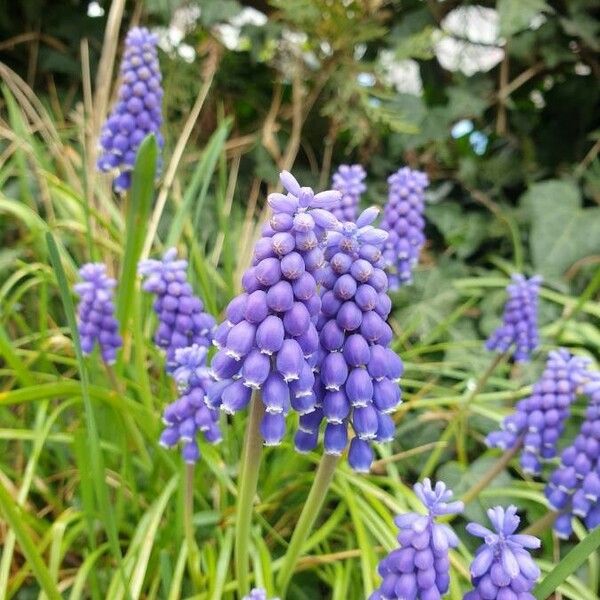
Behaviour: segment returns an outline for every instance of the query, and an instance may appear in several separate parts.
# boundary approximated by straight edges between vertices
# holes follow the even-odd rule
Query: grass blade
[[[544,600],[550,596],[557,588],[560,585],[586,561],[588,557],[600,547],[600,527],[597,527],[575,546],[546,576],[534,589],[534,595],[537,600]]]
[[[36,577],[37,581],[49,600],[61,600],[61,596],[53,581],[48,569],[38,551],[35,543],[28,534],[24,526],[25,520],[20,516],[19,511],[15,509],[13,501],[11,497],[2,484],[0,484],[0,508],[8,524],[14,533],[17,540],[32,570]]]
[[[142,142],[138,151],[132,177],[132,185],[130,194],[125,234],[125,251],[117,295],[116,312],[122,331],[128,331],[128,322],[133,302],[136,277],[137,263],[141,254],[153,196],[158,147],[154,135],[149,135]]]
[[[74,307],[69,287],[55,240],[51,233],[47,231],[46,238],[50,260],[55,272],[61,298],[72,338],[79,371],[81,392],[84,404],[84,412],[86,424],[90,467],[93,475],[96,497],[113,556],[119,566],[126,590],[128,588],[122,566],[122,559],[114,517],[109,498],[108,490],[106,486],[104,463],[99,440],[95,417],[89,390],[89,378],[81,347],[75,315]]]

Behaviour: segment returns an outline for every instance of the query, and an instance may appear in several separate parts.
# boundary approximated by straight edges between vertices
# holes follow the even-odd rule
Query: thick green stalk
[[[244,444],[239,474],[239,485],[236,512],[235,560],[239,594],[242,598],[249,590],[249,576],[248,572],[249,560],[249,542],[254,500],[256,493],[262,450],[262,441],[260,431],[260,423],[264,412],[264,408],[261,398],[255,393],[251,401],[249,421],[247,427],[244,440]]]
[[[286,553],[283,559],[283,563],[277,579],[278,591],[282,598],[286,597],[287,588],[294,572],[299,556],[325,500],[327,492],[333,478],[339,457],[334,455],[325,454],[321,460],[308,496],[303,508]]]

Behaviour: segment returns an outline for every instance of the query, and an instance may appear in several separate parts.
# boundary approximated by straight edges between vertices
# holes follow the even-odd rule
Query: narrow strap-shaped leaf
[[[46,238],[50,260],[55,272],[59,290],[69,328],[71,332],[79,372],[81,392],[84,404],[84,412],[86,424],[89,458],[95,489],[96,498],[113,556],[119,566],[127,592],[129,598],[129,593],[122,565],[122,560],[117,531],[106,485],[104,465],[89,387],[89,378],[80,342],[73,302],[69,287],[56,242],[51,233],[47,231]]]
[[[155,136],[151,134],[142,141],[137,154],[134,168],[126,223],[125,238],[125,250],[117,295],[116,313],[122,331],[126,331],[133,302],[133,296],[135,287],[137,264],[141,254],[150,213],[153,196],[158,150]]]
[[[586,559],[600,547],[600,527],[597,527],[575,546],[546,576],[534,589],[534,595],[537,600],[544,600],[550,596],[564,581],[584,563]]]
[[[49,600],[61,600],[61,596],[53,581],[48,569],[38,551],[35,543],[28,534],[24,526],[24,520],[15,507],[12,499],[2,484],[0,482],[0,509],[3,514],[9,526],[14,533],[19,545],[29,564],[40,586]]]

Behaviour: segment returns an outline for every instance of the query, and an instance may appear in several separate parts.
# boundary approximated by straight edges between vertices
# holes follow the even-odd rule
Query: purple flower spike
[[[509,298],[505,306],[502,325],[495,330],[486,342],[486,349],[502,353],[507,351],[514,345],[513,357],[516,362],[528,362],[531,354],[539,345],[539,337],[537,321],[539,288],[542,281],[541,276],[536,276],[526,279],[523,275],[515,274],[512,278],[512,283],[507,286]]]
[[[589,399],[581,429],[572,444],[566,447],[561,454],[561,464],[552,474],[545,491],[546,496],[551,507],[560,513],[553,527],[560,537],[567,538],[572,534],[572,516],[580,517],[590,531],[600,525],[600,372],[584,373],[589,379],[582,387],[582,391]]]
[[[399,529],[398,541],[401,547],[393,551],[379,563],[378,571],[383,580],[379,588],[370,596],[369,600],[439,600],[449,589],[449,564],[448,550],[458,545],[458,538],[449,526],[435,521],[438,516],[463,512],[463,502],[451,501],[453,495],[443,482],[437,482],[434,488],[428,478],[414,486],[414,491],[427,509],[427,515],[408,513],[397,516],[395,522]]]
[[[429,183],[426,173],[404,167],[399,170],[388,178],[389,192],[381,227],[390,234],[384,246],[384,256],[389,278],[389,286],[392,291],[412,281],[412,269],[417,264],[421,249],[425,241],[424,230],[424,191]]]
[[[108,277],[106,273],[106,265],[99,263],[87,263],[80,268],[79,273],[83,281],[75,284],[74,289],[80,298],[78,313],[78,328],[83,354],[89,355],[97,342],[103,359],[107,364],[114,364],[116,357],[116,352],[122,344],[118,323],[114,315],[113,292],[116,282],[113,278]]]
[[[201,457],[197,442],[197,433],[202,432],[207,442],[214,444],[221,441],[221,434],[218,421],[219,417],[219,411],[208,406],[206,399],[206,391],[211,381],[210,372],[206,364],[207,350],[205,346],[195,344],[189,347],[177,349],[175,353],[174,369],[172,375],[177,384],[181,394],[178,399],[166,407],[163,414],[164,430],[160,440],[161,445],[170,448],[182,442],[182,456],[187,463],[195,463]]]
[[[331,211],[341,221],[355,221],[361,196],[366,191],[366,186],[364,182],[366,175],[364,168],[358,164],[353,165],[340,165],[334,174],[332,180],[332,187],[342,193],[341,203]]]
[[[242,600],[269,600],[267,594],[265,590],[261,588],[256,588],[251,590],[249,594],[245,596]],[[273,598],[270,600],[280,600],[277,598]]]
[[[532,559],[528,550],[540,548],[540,540],[533,536],[515,533],[520,522],[515,505],[505,509],[499,506],[486,511],[493,526],[494,532],[476,523],[469,523],[466,530],[473,535],[484,539],[484,543],[478,548],[470,569],[474,589],[465,595],[464,600],[502,600],[506,599],[523,600],[535,600],[531,592],[540,574],[540,570]]]
[[[131,174],[139,145],[148,134],[156,135],[159,148],[163,145],[160,129],[162,121],[161,107],[163,92],[161,85],[161,76],[157,51],[158,38],[147,29],[135,27],[128,32],[125,42],[125,48],[120,68],[121,82],[117,102],[103,126],[100,137],[100,152],[97,164],[99,170],[105,172],[117,171],[118,175],[114,179],[113,186],[116,192],[125,192],[131,186]]]
[[[266,413],[261,424],[261,434],[266,445],[278,445],[285,434],[286,416],[291,408],[304,417],[314,414],[317,401],[313,388],[315,379],[313,369],[319,349],[319,338],[316,325],[321,306],[316,277],[324,261],[323,246],[328,232],[342,227],[328,209],[340,201],[341,193],[333,190],[316,193],[310,188],[301,186],[289,172],[283,172],[279,177],[287,193],[273,193],[267,198],[273,213],[254,249],[252,264],[242,278],[244,292],[231,301],[226,311],[227,321],[218,327],[215,342],[220,349],[212,361],[213,376],[219,385],[210,391],[211,404],[231,413],[238,412],[248,405],[251,390],[260,390]],[[298,436],[298,444],[306,451],[315,447],[315,429]]]
[[[402,371],[401,359],[388,347],[387,319],[391,306],[387,292],[387,278],[384,272],[381,247],[387,234],[371,225],[378,212],[372,209],[367,209],[357,218],[357,223],[345,222],[339,230],[329,234],[325,256],[326,262],[318,274],[321,285],[322,309],[317,322],[320,346],[314,392],[326,423],[324,439],[325,453],[341,454],[350,441],[348,460],[353,469],[360,472],[368,472],[374,457],[372,442],[389,442],[393,437],[393,422],[387,415],[395,410],[401,401],[398,380]],[[307,441],[304,436],[299,436],[296,447],[303,452]],[[347,431],[348,427],[352,427],[355,436],[351,441]]]
[[[138,273],[145,277],[143,289],[156,295],[154,306],[159,322],[154,338],[157,345],[166,351],[167,363],[167,371],[171,372],[177,364],[175,353],[177,349],[197,344],[202,347],[207,347],[211,342],[215,325],[215,319],[204,311],[204,306],[201,300],[196,296],[187,280],[187,260],[177,259],[177,249],[171,248],[164,253],[162,260],[149,259],[141,261],[138,266]]]
[[[486,439],[488,446],[506,450],[512,448],[518,443],[522,442],[521,465],[526,472],[536,475],[540,474],[542,462],[556,457],[557,443],[564,429],[564,424],[570,413],[570,406],[576,398],[576,391],[588,363],[587,359],[572,356],[564,348],[550,352],[543,374],[539,381],[534,385],[532,395],[517,402],[515,412],[504,419],[501,426],[501,431],[492,432]]]

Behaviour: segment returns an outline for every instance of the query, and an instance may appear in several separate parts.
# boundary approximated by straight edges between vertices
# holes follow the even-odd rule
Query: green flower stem
[[[294,572],[299,556],[325,500],[327,492],[332,480],[339,460],[339,456],[325,454],[322,458],[314,478],[313,483],[292,536],[286,553],[283,559],[283,563],[277,579],[277,585],[278,591],[282,598],[286,597],[287,588]]]
[[[262,450],[262,441],[260,431],[260,424],[264,411],[263,402],[258,395],[254,393],[250,405],[250,414],[245,436],[242,457],[240,465],[238,494],[236,512],[235,562],[239,594],[241,598],[249,592],[249,576],[248,572],[249,560],[249,542],[254,500],[256,493]]]
[[[196,543],[193,524],[193,498],[194,476],[195,464],[185,464],[185,471],[184,506],[184,527],[187,551],[187,556],[188,566],[193,584],[197,591],[201,590],[202,579],[200,571],[200,556],[199,549]]]
[[[435,470],[442,452],[453,435],[457,435],[458,445],[462,455],[464,452],[459,436],[460,429],[463,428],[466,415],[470,405],[484,388],[487,382],[499,364],[508,356],[508,352],[504,352],[496,355],[488,367],[478,380],[473,390],[469,392],[461,403],[457,415],[449,424],[440,438],[439,442],[446,442],[437,446],[430,455],[421,473],[421,478],[430,477]]]

